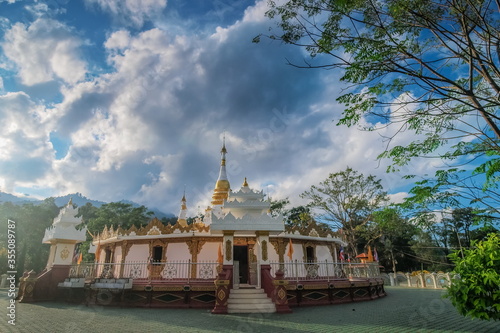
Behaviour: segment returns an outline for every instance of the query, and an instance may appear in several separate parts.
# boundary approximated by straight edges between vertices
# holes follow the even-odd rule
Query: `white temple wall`
[[[188,245],[184,242],[180,243],[169,243],[168,247],[167,248],[167,261],[186,261],[191,260],[192,257],[189,251],[189,249]]]
[[[330,252],[327,246],[323,245],[320,245],[316,246],[316,257],[318,262],[323,262],[327,261],[329,262],[333,262],[333,260]]]
[[[199,263],[200,262],[215,262],[218,260],[219,246],[220,244],[221,248],[221,252],[224,253],[222,245],[222,242],[208,242],[203,245],[203,246],[200,252],[197,257]]]
[[[114,262],[117,263],[121,262],[122,258],[122,251],[121,246],[117,246],[115,249],[114,254]]]
[[[268,253],[269,261],[272,262],[279,262],[279,256],[275,249],[273,245],[269,243],[268,246]]]
[[[293,250],[292,261],[294,261],[296,260],[300,262],[304,261],[304,253],[303,249],[302,244],[293,243]],[[287,244],[285,251],[285,261],[290,261],[290,257],[288,256],[289,250],[289,244]]]
[[[149,254],[149,245],[147,244],[133,244],[130,249],[125,260],[127,261],[125,262],[136,262],[138,261],[145,262],[148,260]]]
[[[114,252],[114,263],[121,263],[122,257],[122,251],[121,246],[116,246]],[[114,274],[115,277],[118,277],[120,273],[120,265],[115,265],[113,274]]]

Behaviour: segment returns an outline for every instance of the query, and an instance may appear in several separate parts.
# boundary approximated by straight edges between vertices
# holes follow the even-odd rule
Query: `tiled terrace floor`
[[[443,291],[431,290],[387,287],[388,297],[371,301],[328,306],[293,308],[293,314],[233,315],[212,315],[209,310],[185,309],[146,309],[75,305],[62,303],[54,303],[16,304],[16,326],[12,326],[7,323],[7,312],[8,298],[5,290],[0,290],[0,308],[3,313],[0,322],[0,332],[31,332],[35,333],[56,332],[78,333],[89,332],[229,332],[329,332],[480,332],[500,332],[500,322],[472,320],[459,315],[449,301],[441,297]]]

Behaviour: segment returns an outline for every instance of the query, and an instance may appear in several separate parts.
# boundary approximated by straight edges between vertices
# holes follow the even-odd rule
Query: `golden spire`
[[[187,215],[187,208],[185,194],[185,189],[184,192],[183,196],[181,200],[181,207],[178,218],[177,223],[184,227],[187,227],[187,219],[186,221]]]
[[[248,187],[247,179],[245,176],[244,181],[244,182],[242,186],[244,187]]]
[[[226,158],[227,150],[225,146],[225,134],[223,138],[223,143],[221,151],[221,161],[219,175],[215,186],[214,191],[212,198],[212,205],[222,205],[224,200],[227,199],[230,188],[230,184],[227,177],[226,168]]]

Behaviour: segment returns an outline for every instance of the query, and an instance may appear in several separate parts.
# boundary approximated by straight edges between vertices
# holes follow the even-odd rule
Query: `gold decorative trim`
[[[305,226],[299,226],[295,225],[293,226],[285,225],[285,232],[288,233],[293,234],[297,231],[302,235],[308,236],[321,237],[326,237],[328,236],[340,238],[340,234],[329,229],[329,228],[316,223],[313,219]]]
[[[178,223],[174,225],[166,224],[168,225],[163,224],[159,219],[155,217],[145,226],[138,228],[133,226],[126,230],[123,230],[120,226],[118,229],[114,230],[113,226],[109,227],[105,226],[103,230],[94,240],[94,241],[110,239],[111,238],[116,238],[119,236],[128,236],[135,235],[139,236],[154,235],[162,235],[171,234],[177,231],[181,233],[186,233],[195,231],[202,232],[209,232],[210,226],[204,224],[201,219],[197,219],[196,223],[184,227]]]
[[[272,281],[273,285],[277,286],[280,285],[285,285],[285,286],[289,284],[289,281],[287,280],[274,280]]]
[[[234,246],[244,246],[248,245],[247,239],[244,237],[235,237],[233,241],[234,242]]]
[[[328,289],[328,284],[313,284],[311,285],[304,285],[304,289],[308,290],[319,289]]]
[[[286,247],[288,243],[283,242],[283,238],[276,238],[278,239],[270,240],[270,242],[273,246],[277,254],[278,254],[279,262],[282,263],[284,262],[284,258]]]
[[[183,291],[183,287],[181,286],[164,287],[162,286],[153,286],[153,291]]]
[[[230,284],[230,280],[215,280],[214,283],[216,286],[221,286],[228,285]]]
[[[230,239],[226,240],[226,250],[225,248],[226,256],[225,254],[226,261],[231,261],[232,259],[232,243]]]
[[[133,245],[133,243],[131,242],[125,241],[121,243],[122,253],[122,261],[124,262],[128,254],[130,249]]]
[[[195,287],[191,287],[191,291],[214,291],[216,290],[216,286],[215,285],[213,286],[209,286]]]
[[[268,245],[266,240],[263,240],[261,244],[262,248],[262,259],[263,261],[267,261],[268,259]]]

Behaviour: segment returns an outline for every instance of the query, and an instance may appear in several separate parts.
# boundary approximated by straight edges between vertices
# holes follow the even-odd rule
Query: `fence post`
[[[422,285],[422,288],[426,288],[426,283],[425,279],[424,274],[422,271],[419,275],[419,278]]]
[[[388,274],[390,282],[391,287],[392,286],[395,286],[395,282],[394,275],[392,274]]]
[[[327,282],[331,281],[330,280],[329,272],[328,267],[328,262],[329,261],[325,260],[326,270],[327,278]]]
[[[298,274],[298,263],[296,258],[295,263],[295,273],[296,281],[298,284],[299,279]]]
[[[437,282],[437,273],[433,272],[432,275],[433,282],[434,286],[434,289],[438,289]]]
[[[412,287],[411,282],[411,278],[409,273],[406,273],[406,275],[408,282],[408,287]]]

